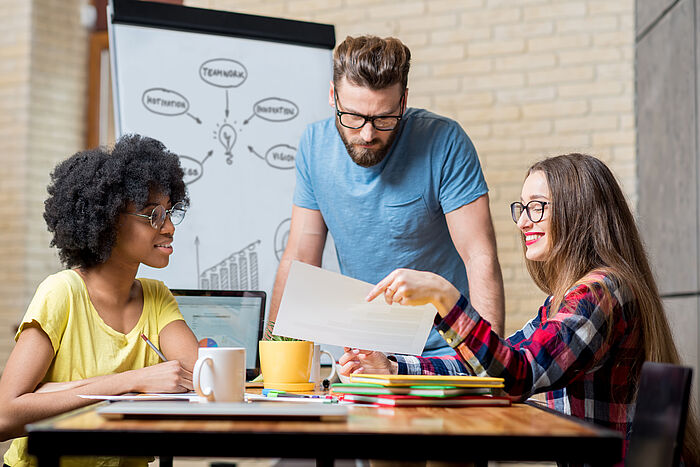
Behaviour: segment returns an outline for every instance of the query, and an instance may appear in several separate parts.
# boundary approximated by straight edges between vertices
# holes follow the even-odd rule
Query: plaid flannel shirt
[[[589,274],[584,283],[573,287],[567,292],[557,314],[550,311],[551,296],[547,299],[535,318],[506,340],[501,339],[463,296],[445,318],[436,317],[435,324],[439,332],[459,356],[428,357],[396,356],[400,374],[452,374],[466,372],[482,376],[501,377],[505,379],[505,389],[510,395],[525,398],[536,393],[546,392],[547,405],[553,409],[622,432],[628,440],[637,389],[630,382],[632,375],[640,372],[643,356],[638,327],[634,326],[635,304],[627,289],[619,285],[612,277],[601,274]]]

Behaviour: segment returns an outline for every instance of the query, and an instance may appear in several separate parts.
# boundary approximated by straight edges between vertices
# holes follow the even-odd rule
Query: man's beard
[[[398,127],[391,131],[389,138],[385,144],[376,149],[359,148],[347,139],[343,131],[343,128],[336,119],[335,124],[341,138],[351,159],[359,166],[367,168],[379,164],[385,158],[391,147],[396,137],[398,131]],[[360,138],[355,140],[355,144],[363,144],[363,145],[379,143],[378,139],[367,142]]]

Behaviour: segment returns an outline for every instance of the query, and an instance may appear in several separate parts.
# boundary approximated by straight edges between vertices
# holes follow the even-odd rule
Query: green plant
[[[293,338],[284,336],[275,335],[273,332],[275,322],[269,319],[266,324],[265,330],[263,336],[263,340],[274,341],[300,341],[300,339]]]

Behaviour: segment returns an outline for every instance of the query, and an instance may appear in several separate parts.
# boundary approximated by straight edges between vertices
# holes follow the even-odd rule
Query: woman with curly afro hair
[[[76,396],[84,394],[121,394],[131,392],[183,392],[192,389],[192,368],[197,357],[197,340],[181,316],[174,298],[163,282],[135,277],[141,263],[156,268],[166,267],[173,250],[174,225],[182,220],[189,202],[178,157],[156,140],[134,134],[120,138],[111,152],[101,148],[79,152],[57,165],[51,176],[44,216],[60,258],[67,268],[46,278],[39,286],[19,327],[15,345],[0,380],[0,440],[25,435],[25,424],[86,405],[93,401]],[[31,466],[25,437],[14,440],[4,459],[5,464],[12,466]],[[166,358],[165,362],[141,339],[141,333],[159,347]],[[102,459],[71,459],[70,465],[97,465]],[[121,465],[146,465],[149,459],[123,459]]]

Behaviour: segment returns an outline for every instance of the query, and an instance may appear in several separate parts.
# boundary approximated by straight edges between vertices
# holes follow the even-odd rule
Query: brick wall
[[[597,155],[609,164],[620,180],[631,202],[636,202],[635,171],[635,138],[633,106],[633,22],[634,2],[630,0],[432,0],[410,1],[378,0],[186,0],[186,5],[334,24],[338,43],[348,35],[369,34],[398,37],[410,47],[413,56],[409,87],[409,106],[423,107],[458,120],[475,142],[490,187],[491,207],[495,222],[499,252],[505,282],[508,332],[517,329],[532,316],[544,297],[531,282],[523,263],[517,233],[508,211],[508,204],[518,198],[525,171],[530,164],[544,156],[576,151]]]
[[[30,60],[29,56],[31,37],[31,3],[23,0],[6,0],[0,8],[0,196],[0,368],[4,367],[4,363],[12,345],[12,324],[17,318],[17,313],[24,305],[23,297],[15,292],[23,287],[24,269],[24,226],[26,179],[26,159],[28,140]]]
[[[24,312],[38,283],[46,276],[60,269],[54,250],[49,248],[50,239],[42,215],[49,174],[55,163],[83,147],[85,120],[84,112],[87,83],[87,32],[80,24],[80,7],[85,3],[81,0],[4,0],[0,6],[0,166],[0,300],[0,372],[14,343],[12,330]]]
[[[86,117],[88,38],[88,31],[80,22],[81,7],[88,2],[81,0],[33,0],[29,130],[26,203],[26,245],[24,290],[25,306],[31,298],[38,283],[49,274],[61,269],[55,250],[48,247],[51,237],[46,228],[43,216],[49,174],[57,162],[84,148],[86,137]]]

